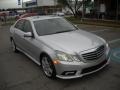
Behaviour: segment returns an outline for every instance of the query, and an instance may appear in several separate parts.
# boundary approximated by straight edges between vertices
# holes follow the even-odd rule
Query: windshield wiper
[[[69,32],[74,31],[75,30],[68,30],[64,31],[59,31],[54,33],[54,34],[58,33]]]

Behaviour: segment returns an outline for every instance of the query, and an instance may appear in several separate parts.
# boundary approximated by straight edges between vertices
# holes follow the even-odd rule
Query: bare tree
[[[61,6],[68,7],[69,8],[75,17],[76,17],[80,15],[80,11],[79,10],[82,5],[82,1],[80,0],[58,0],[58,4],[63,5]]]

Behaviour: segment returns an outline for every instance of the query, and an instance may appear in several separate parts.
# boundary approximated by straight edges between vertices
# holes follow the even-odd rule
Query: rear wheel
[[[55,78],[56,77],[56,73],[55,68],[51,59],[48,55],[43,55],[41,61],[41,63],[43,71],[47,77],[51,78]]]
[[[11,43],[12,49],[14,52],[18,52],[17,47],[16,49],[16,45],[14,41],[15,40],[11,40]]]

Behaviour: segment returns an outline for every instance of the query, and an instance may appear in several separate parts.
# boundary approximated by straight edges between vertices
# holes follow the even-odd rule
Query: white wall
[[[51,6],[55,5],[54,0],[37,0],[38,6]]]
[[[37,0],[37,5],[38,6],[52,6],[56,5],[55,1],[57,0]],[[32,1],[28,1],[23,3],[23,7],[26,7],[26,3],[28,3],[36,0],[30,0]],[[36,6],[36,5],[33,5],[31,6],[28,7],[32,7]]]
[[[21,8],[22,6],[23,5],[18,5],[18,0],[0,0],[0,9],[4,9],[13,8]],[[21,0],[21,1],[22,1],[23,0]]]
[[[4,9],[13,8],[22,8],[22,5],[18,5],[18,0],[0,0],[0,9]],[[53,2],[57,0],[37,0],[38,6],[52,6],[56,4],[57,3]],[[22,3],[22,0],[21,1]]]

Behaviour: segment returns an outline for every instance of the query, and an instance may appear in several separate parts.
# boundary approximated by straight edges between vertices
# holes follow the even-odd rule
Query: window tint
[[[15,28],[22,30],[23,30],[23,28],[24,20],[21,20],[17,22],[15,26]]]
[[[32,32],[32,27],[30,22],[26,20],[24,26],[24,32]]]

